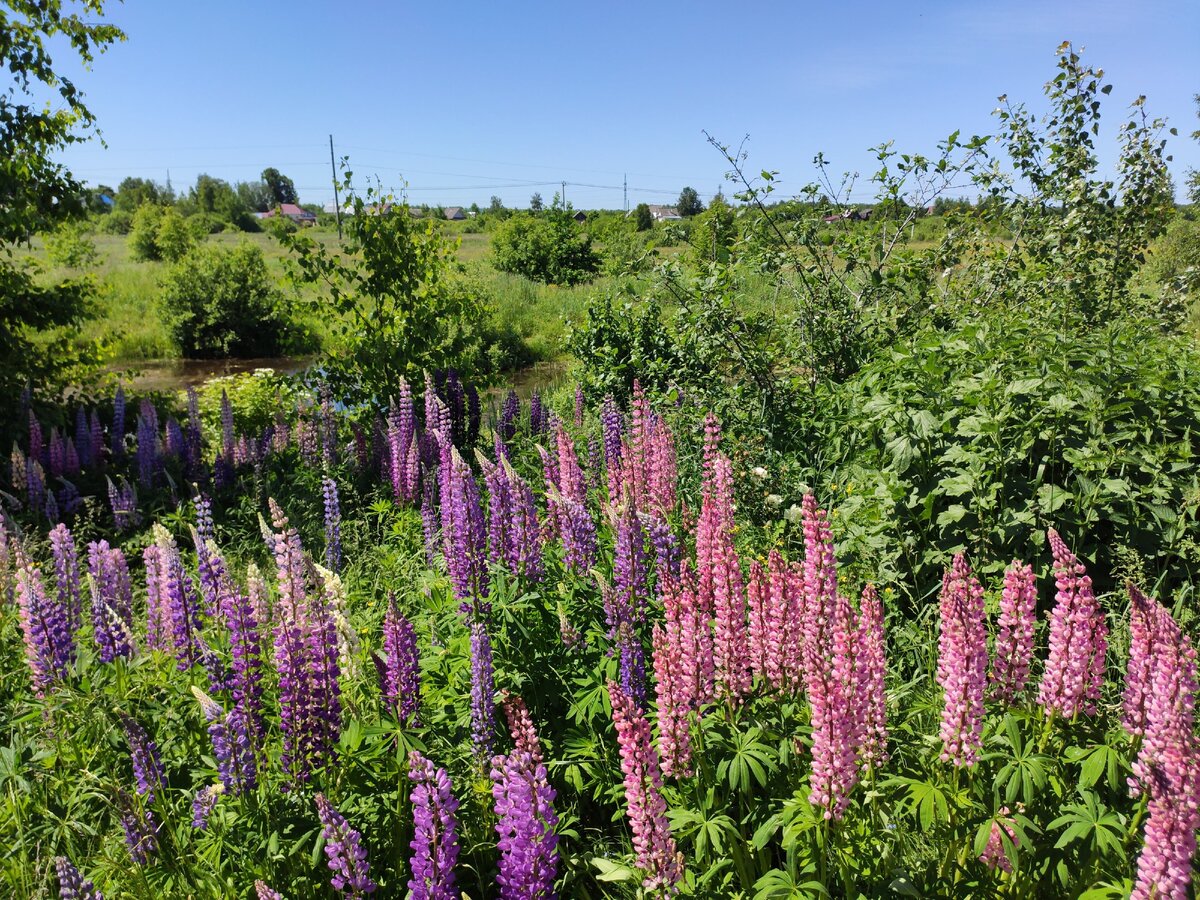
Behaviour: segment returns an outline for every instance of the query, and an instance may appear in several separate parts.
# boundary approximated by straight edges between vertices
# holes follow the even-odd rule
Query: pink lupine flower
[[[1010,814],[1010,810],[1006,807],[1002,807],[999,812],[999,818],[994,819],[992,823],[988,841],[979,859],[993,871],[998,868],[1010,874],[1014,869],[1004,850],[1003,836],[1007,836],[1015,848],[1019,846],[1019,839],[1016,834]]]
[[[624,693],[616,682],[609,681],[608,688],[621,756],[627,813],[637,865],[646,872],[642,885],[649,891],[673,892],[683,873],[683,857],[677,850],[666,815],[667,807],[662,794],[662,777],[658,756],[651,742],[650,727],[633,698]]]
[[[668,778],[691,775],[691,745],[689,727],[690,705],[683,676],[684,667],[678,622],[669,615],[666,625],[656,624],[653,629],[653,662],[656,679],[656,700],[662,773]]]
[[[882,603],[874,586],[869,584],[863,590],[857,624],[856,645],[857,696],[862,718],[859,758],[862,763],[870,767],[880,767],[887,761],[886,690],[885,686],[886,664],[883,612]]]
[[[770,599],[767,571],[759,560],[753,560],[750,565],[747,592],[749,622],[748,635],[748,653],[752,672],[755,678],[766,681],[767,659],[769,655],[769,619],[771,612],[769,605]]]
[[[1028,684],[1031,660],[1033,656],[1037,596],[1033,568],[1015,559],[1005,571],[993,664],[990,677],[991,695],[1002,702],[1013,703],[1022,697]]]
[[[1145,733],[1146,719],[1146,708],[1151,679],[1153,675],[1155,627],[1157,623],[1157,606],[1131,582],[1126,585],[1130,600],[1130,646],[1123,697],[1123,710],[1122,725],[1130,734],[1139,736]]]
[[[530,758],[540,764],[544,759],[538,735],[528,708],[524,700],[518,695],[504,691],[501,696],[501,707],[505,715],[513,742],[516,749],[529,754]]]
[[[803,567],[802,599],[800,607],[801,637],[803,644],[807,644],[819,634],[824,624],[829,618],[837,597],[837,575],[831,528],[825,510],[818,509],[815,497],[809,493],[802,500],[802,515],[805,551]],[[800,674],[802,675],[807,652],[800,654]]]
[[[778,550],[772,549],[765,567],[757,561],[752,563],[747,592],[750,622],[748,643],[751,666],[754,676],[773,689],[780,689],[784,684],[785,632],[788,616],[793,614],[788,567]]]
[[[1054,562],[1054,570],[1057,589],[1055,606],[1051,615],[1048,657],[1039,690],[1039,702],[1047,712],[1073,719],[1078,713],[1094,714],[1104,677],[1108,629],[1103,612],[1098,605],[1086,569],[1067,547],[1055,530],[1049,529],[1048,535]]]
[[[987,665],[986,624],[982,587],[972,573],[964,555],[959,552],[944,577],[940,600],[940,625],[939,652],[936,680],[945,693],[940,734],[943,744],[941,758],[959,767],[973,765],[977,760],[981,745]]]

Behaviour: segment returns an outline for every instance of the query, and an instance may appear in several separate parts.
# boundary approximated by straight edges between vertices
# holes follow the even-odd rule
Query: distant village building
[[[581,224],[585,223],[587,220],[587,214],[583,211],[576,211],[573,216],[575,221]]]
[[[463,208],[456,206],[444,208],[444,215],[447,220],[456,221],[466,220],[467,216]]]
[[[822,219],[826,223],[833,223],[841,221],[866,221],[870,219],[873,211],[870,207],[862,209],[846,209],[837,214],[826,216]]]
[[[683,218],[679,213],[677,208],[669,206],[655,205],[651,204],[649,207],[653,221],[665,221],[680,220]]]
[[[298,225],[311,225],[316,223],[317,219],[315,214],[295,204],[284,203],[257,216],[262,219],[269,219],[279,215],[290,219]]]

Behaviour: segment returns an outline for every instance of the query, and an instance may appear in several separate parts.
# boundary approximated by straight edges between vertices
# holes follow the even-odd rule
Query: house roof
[[[444,208],[444,214],[446,219],[454,219],[465,218],[466,216],[465,210],[461,207],[457,206],[452,206]]]

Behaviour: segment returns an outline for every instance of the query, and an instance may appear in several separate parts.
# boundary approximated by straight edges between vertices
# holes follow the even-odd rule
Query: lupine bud
[[[1006,835],[1014,848],[1019,847],[1019,838],[1014,830],[1008,807],[1002,807],[999,812],[1000,817],[993,820],[989,837],[985,848],[979,859],[993,871],[998,868],[1007,873],[1011,873],[1014,869],[1005,852],[1003,839]]]
[[[224,792],[224,786],[220,784],[211,784],[198,791],[193,799],[192,810],[193,815],[192,827],[199,830],[206,830],[209,819],[219,798]]]
[[[494,678],[491,638],[484,620],[475,620],[470,623],[471,650],[471,732],[477,760],[489,760],[494,744],[495,733]]]
[[[324,851],[328,860],[328,867],[334,873],[331,882],[333,888],[351,899],[375,892],[378,886],[369,876],[370,868],[360,832],[351,827],[345,818],[328,801],[323,794],[318,793],[315,797],[319,819],[323,825]]]
[[[59,856],[55,860],[55,866],[59,884],[60,900],[103,900],[103,895],[96,890],[92,882],[83,878],[78,870],[67,858]]]
[[[340,572],[342,563],[341,526],[341,517],[339,496],[336,482],[328,476],[323,476],[322,481],[324,504],[325,545],[325,557],[327,567],[334,572]]]
[[[880,768],[888,759],[887,745],[888,733],[886,722],[886,664],[883,608],[877,590],[871,585],[867,585],[862,592],[855,643],[858,704],[862,712],[862,726],[859,759],[865,766]]]
[[[1087,571],[1054,530],[1050,528],[1048,535],[1054,561],[1054,570],[1057,589],[1055,606],[1050,621],[1049,652],[1039,690],[1039,703],[1048,711],[1070,719],[1081,713],[1094,714],[1104,677],[1108,629],[1104,614],[1097,603]]]
[[[945,693],[941,725],[942,759],[961,767],[975,764],[981,747],[987,663],[986,622],[982,587],[972,573],[964,555],[959,553],[944,578],[940,601],[940,624],[939,653],[936,680]]]
[[[260,880],[256,880],[255,885],[257,900],[285,900],[282,894],[276,891]]]
[[[455,813],[458,805],[445,769],[437,768],[416,750],[409,752],[409,777],[413,784],[411,799],[413,807],[414,833],[410,846],[413,851],[411,862],[412,877],[407,883],[413,900],[458,900],[454,871],[459,852]]]
[[[383,647],[385,656],[381,670],[382,691],[387,707],[395,713],[400,723],[404,726],[417,723],[420,701],[420,676],[419,653],[414,629],[411,623],[397,611],[394,594],[389,592],[388,605],[383,627]]]
[[[1029,680],[1030,662],[1033,656],[1037,597],[1034,572],[1030,566],[1014,560],[1005,572],[992,671],[990,678],[992,696],[1006,703],[1013,703],[1024,695]]]

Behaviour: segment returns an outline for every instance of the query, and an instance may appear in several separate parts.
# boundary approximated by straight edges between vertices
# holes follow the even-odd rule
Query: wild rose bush
[[[486,422],[479,396],[449,373],[416,392],[399,384],[391,411],[374,422],[353,420],[320,395],[255,436],[236,433],[231,408],[214,434],[187,408],[176,415],[141,403],[130,429],[122,399],[104,412],[83,410],[69,438],[31,418],[27,442],[15,450],[0,549],[0,692],[8,724],[0,752],[2,873],[12,896],[475,897],[699,896],[704,897],[895,896],[1187,897],[1193,875],[1200,759],[1195,727],[1196,654],[1179,613],[1131,584],[1121,596],[1096,597],[1087,568],[1051,526],[1039,557],[1012,561],[994,584],[975,574],[994,561],[955,556],[932,603],[908,620],[890,606],[897,585],[866,582],[837,559],[838,522],[809,494],[791,522],[751,529],[733,504],[736,472],[719,423],[709,416],[702,440],[690,441],[636,389],[631,404],[562,409],[510,395]],[[101,483],[114,486],[99,497],[63,485]],[[171,511],[172,492],[191,482],[194,494]]]

